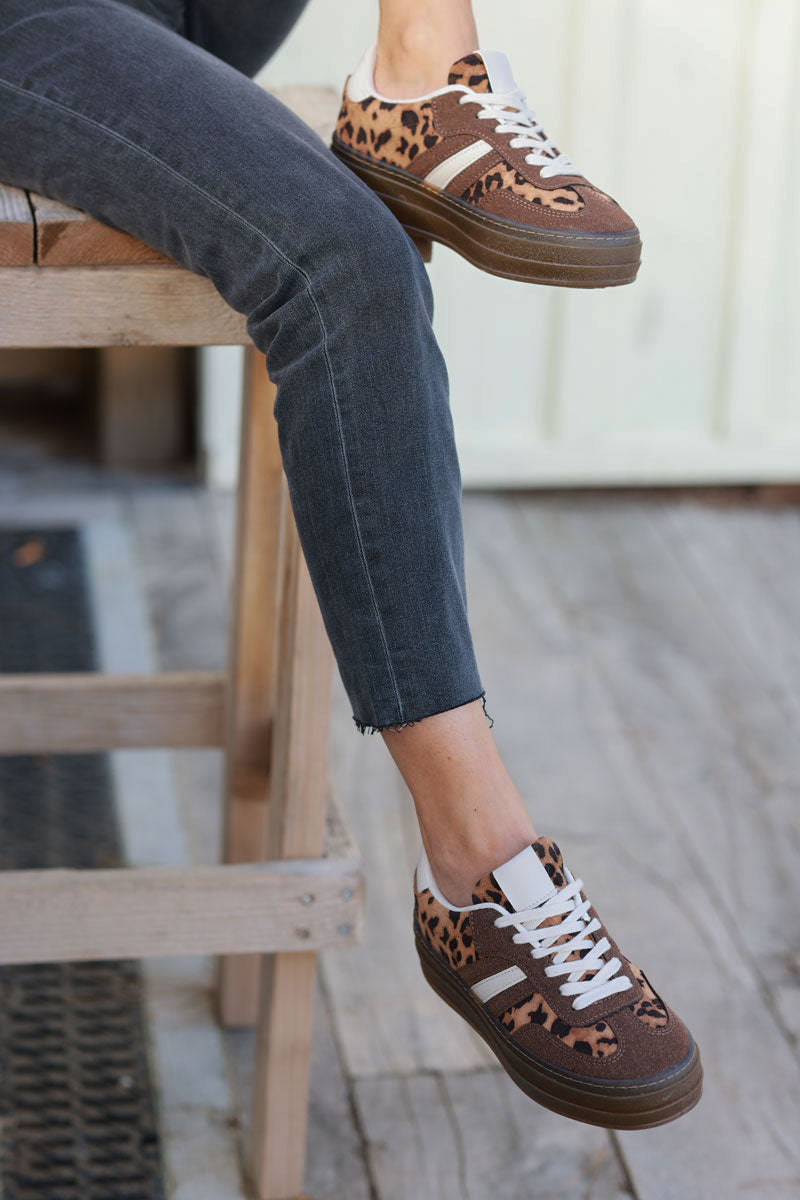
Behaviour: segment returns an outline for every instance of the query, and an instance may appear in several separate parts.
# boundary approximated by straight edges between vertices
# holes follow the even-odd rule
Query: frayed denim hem
[[[371,734],[384,731],[400,731],[415,724],[429,716],[437,715],[441,712],[452,711],[452,708],[461,707],[465,704],[472,703],[479,698],[482,702],[483,711],[489,723],[490,729],[494,724],[494,720],[486,710],[485,692],[483,691],[470,699],[448,708],[435,711],[397,725],[386,725],[380,726],[366,723],[353,716],[353,720],[359,732],[363,734]]]

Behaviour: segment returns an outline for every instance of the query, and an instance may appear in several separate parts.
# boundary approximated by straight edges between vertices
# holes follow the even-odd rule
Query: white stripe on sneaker
[[[472,986],[472,990],[479,1000],[486,1002],[502,992],[527,978],[524,972],[517,965],[489,976]]]
[[[443,190],[459,174],[494,149],[490,144],[482,140],[477,140],[443,160],[424,177],[424,181],[433,185]]]

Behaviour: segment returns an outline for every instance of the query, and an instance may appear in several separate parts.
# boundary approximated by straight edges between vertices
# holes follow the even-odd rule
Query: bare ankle
[[[426,837],[426,851],[434,879],[443,897],[456,907],[463,907],[471,902],[473,886],[476,882],[520,852],[536,838],[536,830],[531,822],[523,820],[516,824],[494,832],[474,845],[468,844],[466,839],[442,838],[428,846]]]
[[[427,9],[424,15],[415,19],[406,12],[400,21],[388,19],[382,14],[378,40],[375,74],[375,86],[379,94],[399,99],[423,95],[446,85],[449,67],[462,56],[474,52],[477,46],[477,35],[471,13],[461,5],[448,5],[437,0],[437,8]]]
[[[447,900],[458,908],[470,901],[472,885],[491,870],[507,861],[535,839],[536,833],[520,793],[507,772],[486,721],[480,699],[428,717],[409,728],[383,735],[385,742],[413,797],[425,847],[437,885]]]

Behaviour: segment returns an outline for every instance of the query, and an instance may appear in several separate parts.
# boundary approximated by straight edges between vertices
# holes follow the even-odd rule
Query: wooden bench
[[[285,1200],[302,1192],[312,1007],[317,950],[352,944],[359,936],[363,904],[359,859],[328,792],[328,732],[332,654],[296,534],[272,411],[274,392],[262,356],[248,340],[243,318],[225,305],[208,281],[183,270],[150,248],[52,200],[0,185],[0,347],[247,345],[229,665],[227,672],[173,672],[156,676],[38,675],[0,677],[0,753],[84,752],[123,747],[224,747],[226,756],[224,865],[103,870],[36,870],[0,872],[0,963],[13,963],[191,954],[222,954],[217,982],[219,1019],[228,1026],[258,1024],[258,1042],[248,1174],[261,1200]]]

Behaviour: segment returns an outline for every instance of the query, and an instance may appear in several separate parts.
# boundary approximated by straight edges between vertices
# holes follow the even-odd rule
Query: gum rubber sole
[[[694,1042],[684,1060],[668,1073],[651,1080],[603,1082],[584,1078],[546,1063],[524,1050],[486,1009],[476,1003],[467,985],[416,935],[416,946],[424,976],[435,992],[476,1030],[492,1051],[507,1074],[526,1095],[546,1108],[581,1122],[619,1130],[645,1129],[662,1125],[677,1119],[696,1105],[701,1097],[703,1075],[698,1051]]]
[[[579,288],[615,287],[635,281],[640,262],[641,242],[638,230],[612,234],[575,234],[531,227],[493,216],[409,175],[402,169],[371,161],[333,138],[331,151],[380,197],[417,244],[425,261],[430,261],[430,242],[434,240],[450,247],[480,269],[505,278],[536,283]]]

